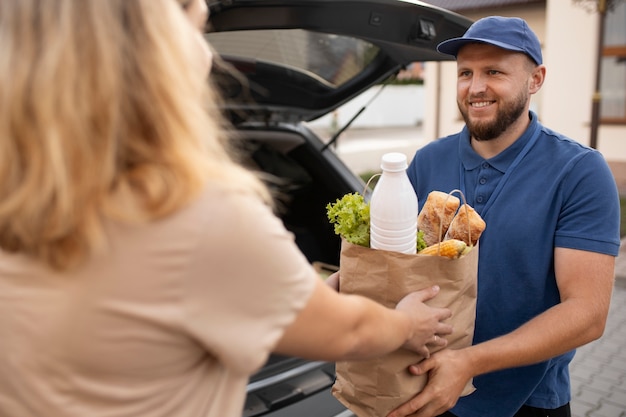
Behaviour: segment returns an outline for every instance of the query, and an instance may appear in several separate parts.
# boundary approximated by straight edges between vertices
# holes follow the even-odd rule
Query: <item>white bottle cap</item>
[[[382,156],[381,164],[381,168],[385,171],[394,172],[398,172],[407,169],[407,158],[404,154],[397,152],[393,152],[391,153],[387,153]]]

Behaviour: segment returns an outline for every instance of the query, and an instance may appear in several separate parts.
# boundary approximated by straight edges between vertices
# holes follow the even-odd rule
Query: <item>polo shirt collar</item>
[[[531,138],[537,126],[537,116],[533,111],[529,111],[530,123],[526,130],[514,143],[499,154],[489,159],[484,159],[473,150],[470,143],[470,136],[466,125],[462,130],[460,135],[461,139],[459,145],[459,152],[461,161],[466,171],[472,170],[480,166],[483,162],[487,162],[491,166],[501,172],[504,173]]]

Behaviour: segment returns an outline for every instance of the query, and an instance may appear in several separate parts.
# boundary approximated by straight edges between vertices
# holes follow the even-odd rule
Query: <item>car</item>
[[[348,193],[367,193],[363,180],[353,173],[336,154],[332,145],[338,134],[330,140],[323,140],[306,124],[331,112],[369,88],[392,79],[402,69],[415,62],[447,60],[451,57],[436,52],[436,45],[446,39],[462,35],[472,22],[468,18],[419,1],[403,0],[209,0],[210,20],[204,36],[217,54],[211,78],[221,91],[221,104],[232,125],[234,142],[241,154],[241,161],[252,169],[264,173],[279,203],[277,213],[294,236],[298,246],[312,264],[329,269],[338,266],[341,243],[326,215],[326,206]],[[334,381],[334,364],[284,356],[272,355],[262,369],[249,379],[243,416],[300,417],[346,417],[354,415],[332,396],[331,387]]]

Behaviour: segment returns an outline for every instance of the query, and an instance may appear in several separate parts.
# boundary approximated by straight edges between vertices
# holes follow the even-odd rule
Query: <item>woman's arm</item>
[[[409,294],[399,302],[395,310],[387,308],[362,296],[339,294],[321,280],[318,280],[310,300],[291,325],[287,329],[274,351],[278,353],[313,359],[330,361],[364,359],[386,354],[401,347],[413,350],[428,357],[426,344],[442,346],[447,343],[441,336],[452,333],[452,327],[441,322],[452,315],[448,309],[428,307],[423,302],[436,296],[439,291],[439,287],[433,287]]]

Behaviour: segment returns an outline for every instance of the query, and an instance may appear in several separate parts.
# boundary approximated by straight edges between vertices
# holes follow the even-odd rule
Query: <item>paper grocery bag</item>
[[[440,256],[412,255],[372,249],[352,244],[343,239],[340,260],[340,292],[363,295],[392,309],[407,294],[436,284],[441,288],[440,293],[426,304],[436,307],[446,307],[452,311],[452,316],[447,322],[453,325],[454,332],[446,337],[448,344],[447,348],[455,349],[470,346],[473,338],[476,304],[478,260],[478,245],[457,260]],[[428,375],[416,376],[408,372],[408,366],[424,359],[416,353],[403,348],[377,359],[362,361],[336,363],[336,380],[331,392],[337,399],[359,417],[382,417],[420,392],[426,384]],[[475,389],[469,381],[461,395],[469,395]]]

